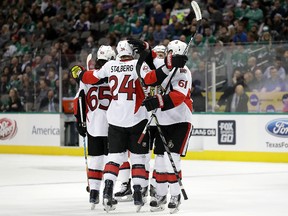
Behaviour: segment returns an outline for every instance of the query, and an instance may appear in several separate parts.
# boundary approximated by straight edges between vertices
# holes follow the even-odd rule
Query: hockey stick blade
[[[192,1],[191,4],[192,7],[194,11],[196,17],[196,21],[198,21],[202,19],[202,14],[199,6],[197,2],[196,1]]]
[[[87,68],[85,69],[89,70],[89,63],[92,58],[92,54],[90,53],[89,53],[86,59],[86,66]]]

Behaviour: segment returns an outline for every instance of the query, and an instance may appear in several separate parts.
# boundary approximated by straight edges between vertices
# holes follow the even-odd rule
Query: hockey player
[[[97,83],[101,78],[108,77],[112,96],[112,100],[107,112],[107,116],[109,125],[108,134],[109,147],[108,162],[104,169],[104,174],[105,186],[103,192],[103,204],[107,213],[113,205],[112,201],[113,189],[119,170],[120,164],[127,160],[126,153],[129,149],[132,167],[133,197],[137,213],[144,204],[143,200],[142,189],[148,187],[148,177],[145,168],[146,157],[150,155],[147,142],[144,137],[144,145],[138,145],[137,141],[147,121],[148,116],[145,107],[141,106],[144,98],[144,93],[137,74],[136,68],[137,60],[133,59],[134,51],[126,39],[118,43],[117,50],[120,61],[108,61],[97,73],[94,71],[88,71],[84,73],[85,69],[77,65],[73,66],[71,70],[73,77],[78,77],[85,83]],[[142,76],[150,69],[146,66],[141,68]]]
[[[107,212],[113,207],[112,199],[115,182],[118,175],[120,165],[127,160],[127,151],[130,151],[130,156],[132,167],[132,177],[134,193],[133,194],[134,202],[138,212],[144,204],[141,189],[148,186],[145,165],[146,156],[148,156],[148,146],[138,145],[137,140],[141,133],[147,121],[148,116],[144,106],[143,108],[141,104],[144,98],[144,94],[135,71],[137,60],[133,59],[134,53],[131,46],[125,40],[119,42],[116,48],[120,59],[119,61],[109,61],[98,71],[86,71],[84,74],[85,69],[80,66],[75,66],[71,69],[74,77],[80,74],[80,79],[85,83],[96,83],[103,78],[108,77],[112,96],[112,100],[107,113],[107,117],[109,125],[108,135],[109,145],[109,152],[107,162],[104,169],[104,179],[105,185],[103,193],[103,203],[104,207]]]
[[[157,128],[155,124],[155,121],[152,121],[148,128],[149,138],[149,142],[150,150],[152,150],[154,145],[155,139],[158,132]],[[154,169],[153,167],[152,177],[150,180],[150,188],[149,192],[151,197],[155,197],[156,193],[156,188],[155,190],[156,184],[156,168],[157,164],[155,162],[154,164]],[[166,56],[166,47],[163,45],[157,45],[152,49],[156,54],[156,58],[160,59],[164,59]],[[150,89],[150,96],[153,96],[160,93],[161,91],[161,86],[151,86]]]
[[[106,116],[106,112],[111,101],[110,89],[107,82],[107,79],[102,79],[101,81],[94,85],[84,83],[80,81],[79,85],[79,89],[74,100],[74,112],[77,119],[77,128],[80,135],[85,137],[87,133],[89,162],[88,167],[88,178],[90,189],[90,197],[91,209],[95,209],[95,205],[99,203],[99,191],[103,175],[104,161],[104,156],[108,154],[108,124]],[[97,57],[95,67],[96,71],[100,69],[106,62],[116,57],[115,51],[113,50],[111,46],[106,46],[102,45],[97,52]],[[81,97],[83,119],[86,124],[82,124],[80,113],[79,97]]]
[[[191,73],[186,66],[180,67],[179,66],[173,78],[171,72],[174,67],[170,63],[172,64],[171,55],[182,55],[187,45],[185,43],[178,40],[172,40],[167,47],[167,57],[162,61],[162,65],[166,65],[169,70],[164,67],[159,67],[163,70],[150,71],[145,78],[145,83],[151,85],[159,84],[160,81],[163,88],[168,87],[164,95],[159,94],[146,98],[143,102],[143,104],[147,109],[149,111],[157,109],[156,116],[164,136],[167,141],[169,152],[171,155],[179,176],[181,179],[181,162],[180,157],[185,156],[192,127],[191,123],[192,119],[192,101],[190,97],[190,91],[192,80]],[[178,212],[181,201],[181,189],[167,153],[162,140],[158,132],[156,136],[154,152],[155,155],[156,173],[155,177],[156,181],[156,197],[150,201],[151,211],[160,211],[165,209],[165,205],[167,202],[167,196],[169,189],[171,197],[168,206],[170,213]],[[170,85],[167,85],[170,79],[171,79]]]

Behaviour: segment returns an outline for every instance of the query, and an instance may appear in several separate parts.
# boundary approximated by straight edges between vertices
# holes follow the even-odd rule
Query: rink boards
[[[288,116],[284,114],[224,114],[204,113],[206,114],[193,114],[193,129],[189,143],[189,147],[185,159],[198,160],[215,160],[238,161],[277,162],[288,162]],[[65,155],[79,156],[84,154],[82,137],[78,138],[80,147],[68,147],[64,146],[64,125],[65,117],[60,114],[10,114],[2,113],[0,116],[0,153],[21,154]]]

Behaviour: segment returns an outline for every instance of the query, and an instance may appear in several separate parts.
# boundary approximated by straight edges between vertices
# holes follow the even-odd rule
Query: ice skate
[[[151,184],[150,183],[150,187],[149,191],[150,197],[155,197],[156,195],[156,188]]]
[[[143,199],[143,197],[141,189],[142,189],[140,185],[135,185],[133,186],[134,192],[133,196],[134,200],[134,205],[136,205],[136,212],[139,212],[144,204]]]
[[[144,187],[143,187],[141,191],[142,193],[142,197],[144,205],[147,201],[148,193],[148,186]]]
[[[91,210],[95,209],[95,205],[99,203],[99,191],[97,190],[91,190],[90,193],[90,197],[89,201],[91,204]]]
[[[163,211],[165,209],[165,205],[167,202],[167,196],[158,196],[156,193],[155,197],[152,197],[150,203],[151,208],[150,211],[152,212]]]
[[[105,180],[105,186],[103,192],[103,201],[104,209],[107,213],[112,210],[115,210],[116,207],[113,204],[113,182],[114,181],[106,179],[108,180]]]
[[[133,200],[131,186],[131,180],[130,178],[128,182],[125,182],[121,184],[121,188],[120,191],[114,194],[115,199],[120,202],[124,202],[131,201]]]
[[[170,213],[173,214],[179,211],[179,206],[181,203],[181,196],[180,194],[176,196],[171,196],[170,203],[169,201],[168,208],[170,209]]]

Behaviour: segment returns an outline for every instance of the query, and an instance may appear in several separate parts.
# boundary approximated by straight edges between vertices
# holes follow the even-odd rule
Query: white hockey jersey
[[[116,126],[123,127],[131,127],[135,125],[144,119],[148,119],[148,114],[145,107],[141,106],[142,102],[144,98],[144,94],[141,86],[136,72],[136,68],[137,60],[124,61],[110,60],[98,71],[94,70],[93,74],[96,78],[100,79],[108,77],[109,81],[109,85],[112,97],[110,105],[107,111],[107,117],[108,123]],[[150,69],[145,65],[141,67],[141,74],[147,73]]]
[[[171,80],[171,84],[173,91],[181,93],[185,96],[185,100],[181,104],[174,107],[174,108],[163,111],[161,109],[157,109],[156,115],[161,126],[162,125],[168,125],[177,123],[186,122],[192,123],[192,100],[190,96],[191,94],[192,78],[190,70],[186,66],[183,68],[179,68],[175,75]],[[165,88],[172,74],[172,71],[165,79],[162,83],[161,85],[164,89]],[[171,89],[172,88],[168,87],[166,94],[170,93]],[[173,101],[177,101],[177,98],[172,98]],[[174,97],[172,96],[170,95],[170,97]]]
[[[158,108],[156,112],[156,115],[160,125],[169,125],[177,123],[186,122],[192,123],[192,101],[191,96],[192,76],[190,70],[186,66],[183,68],[178,68],[174,76],[171,81],[170,85],[167,87],[167,83],[168,83],[173,73],[173,71],[170,72],[164,69],[168,75],[161,84],[161,86],[164,90],[167,89],[165,93],[169,95],[175,107],[165,110]],[[165,64],[163,59],[155,58],[153,62],[157,69]],[[149,74],[146,78],[145,76],[145,81],[153,79],[154,81],[157,80],[156,71],[152,72],[152,76],[150,71]],[[179,99],[181,96],[182,100],[185,95],[184,102]],[[171,88],[173,90],[171,93]],[[146,79],[148,76],[148,80]]]
[[[87,132],[91,135],[95,137],[98,136],[108,136],[108,125],[106,113],[111,101],[111,95],[109,87],[107,83],[96,85],[84,84],[84,83],[80,81],[78,93],[77,93],[76,97],[78,97],[79,92],[83,89],[85,94],[86,108],[87,108],[86,117],[86,122]]]

